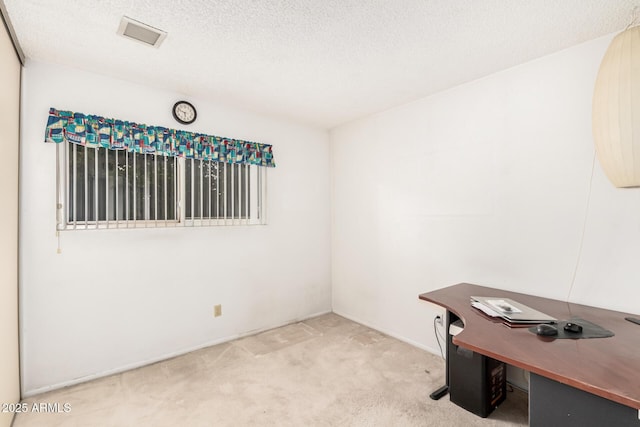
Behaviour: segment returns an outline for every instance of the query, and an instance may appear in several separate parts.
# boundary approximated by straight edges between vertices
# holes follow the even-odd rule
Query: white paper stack
[[[491,317],[501,318],[510,324],[530,324],[549,323],[557,321],[555,318],[525,305],[507,298],[495,297],[491,297],[471,296],[471,305]]]

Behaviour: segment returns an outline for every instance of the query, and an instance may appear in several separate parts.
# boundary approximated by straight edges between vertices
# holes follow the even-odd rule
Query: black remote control
[[[626,320],[633,323],[640,325],[640,318],[629,317],[625,317],[625,321]]]

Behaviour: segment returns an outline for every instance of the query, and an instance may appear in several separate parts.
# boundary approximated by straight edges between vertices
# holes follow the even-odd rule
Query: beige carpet
[[[14,427],[41,426],[194,426],[500,426],[527,425],[527,395],[518,391],[509,394],[506,401],[487,419],[480,418],[451,403],[447,397],[437,401],[430,400],[428,394],[444,382],[444,362],[441,358],[334,314],[328,314],[249,337],[200,350],[172,359],[134,370],[25,399],[30,408],[35,403],[59,403],[60,411],[67,402],[71,410],[66,413],[23,413],[16,417]]]

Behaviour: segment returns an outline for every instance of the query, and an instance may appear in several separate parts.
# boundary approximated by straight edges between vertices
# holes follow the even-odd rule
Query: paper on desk
[[[480,310],[484,313],[491,317],[501,317],[501,315],[495,311],[487,307],[483,304],[479,302],[475,301],[471,301],[471,306]]]

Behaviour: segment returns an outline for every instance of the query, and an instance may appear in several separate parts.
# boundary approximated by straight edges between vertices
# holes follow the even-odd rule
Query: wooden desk
[[[640,413],[640,326],[623,319],[631,314],[602,309],[469,284],[463,283],[419,295],[420,299],[434,303],[445,308],[463,321],[465,329],[452,339],[455,344],[531,372],[532,381],[530,385],[530,423],[533,418],[531,410],[534,381],[545,384],[547,379],[627,407],[635,417],[629,425],[640,425],[638,417]],[[501,323],[490,320],[469,305],[472,296],[492,296],[510,298],[561,320],[573,317],[580,317],[614,332],[615,337],[591,339],[555,339],[534,335],[525,328],[508,328]]]

